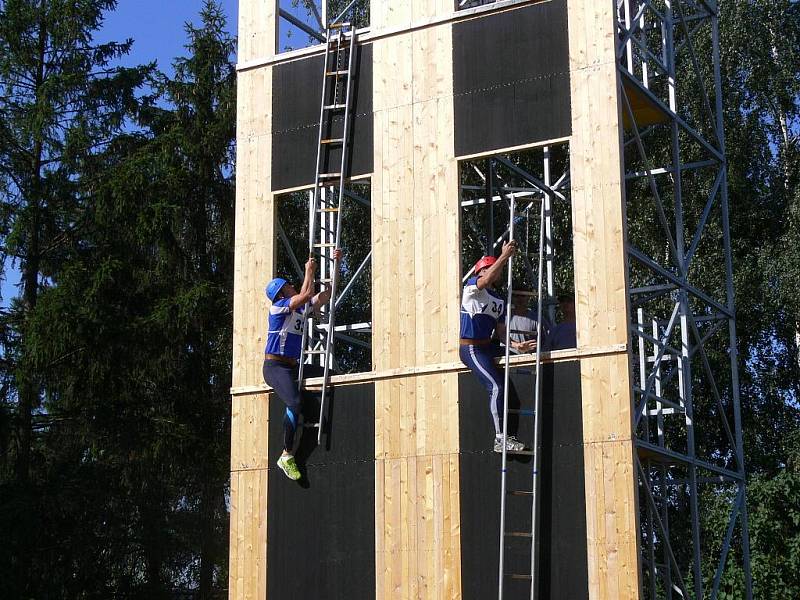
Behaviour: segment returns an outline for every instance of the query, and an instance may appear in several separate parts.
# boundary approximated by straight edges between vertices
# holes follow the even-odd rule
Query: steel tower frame
[[[741,413],[737,367],[738,362],[721,89],[718,0],[613,0],[617,22],[618,95],[621,108],[625,188],[626,236],[635,464],[639,493],[640,563],[643,599],[717,598],[734,538],[740,541],[746,599],[752,598]],[[728,510],[727,528],[720,541],[702,528],[703,507],[709,502],[724,503]]]

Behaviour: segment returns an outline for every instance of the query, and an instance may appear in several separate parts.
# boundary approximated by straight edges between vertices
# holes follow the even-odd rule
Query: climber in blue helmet
[[[304,279],[299,291],[284,278],[271,279],[266,288],[266,295],[272,303],[269,310],[269,323],[263,368],[263,376],[265,381],[286,405],[283,427],[284,431],[284,450],[277,464],[291,480],[298,480],[301,476],[293,455],[293,450],[295,434],[301,412],[302,399],[298,385],[298,363],[301,353],[301,346],[307,306],[317,309],[330,301],[331,289],[325,289],[314,295],[314,276],[316,268],[316,262],[313,257],[306,262]],[[337,266],[341,256],[341,251],[337,248],[333,253]]]

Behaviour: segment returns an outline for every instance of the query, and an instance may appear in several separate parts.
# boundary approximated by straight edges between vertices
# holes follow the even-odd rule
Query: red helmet
[[[498,260],[493,256],[484,256],[478,260],[474,266],[474,273],[477,274],[483,269],[488,267],[494,264]]]

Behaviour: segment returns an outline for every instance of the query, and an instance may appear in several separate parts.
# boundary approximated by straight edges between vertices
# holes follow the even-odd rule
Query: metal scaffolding
[[[734,542],[740,545],[746,599],[752,598],[745,486],[745,473],[737,365],[737,350],[721,89],[717,0],[614,0],[618,27],[618,79],[624,134],[625,195],[633,413],[639,500],[640,564],[644,599],[717,598]],[[704,527],[705,506],[727,506],[727,526],[722,534]]]
[[[544,209],[544,290],[547,294],[543,299],[548,321],[554,322],[557,302],[556,279],[557,252],[554,231],[554,202],[569,204],[569,163],[557,165],[563,170],[555,177],[552,155],[555,150],[568,156],[568,144],[528,149],[529,154],[535,153],[542,155],[528,158],[536,162],[536,174],[514,161],[512,155],[497,155],[463,163],[462,168],[471,171],[470,180],[477,178],[480,183],[473,181],[460,183],[460,205],[462,211],[485,207],[483,228],[479,228],[476,219],[461,221],[482,241],[484,255],[494,255],[508,238],[510,226],[508,219],[511,194],[517,199],[517,219],[525,232],[520,235],[524,242],[518,254],[523,268],[523,277],[532,289],[538,277],[532,258],[538,257],[538,248],[530,249],[527,242],[535,238],[540,201]],[[462,284],[473,274],[469,268],[462,278]],[[570,257],[561,257],[562,263],[573,261]],[[535,232],[531,235],[532,222]]]

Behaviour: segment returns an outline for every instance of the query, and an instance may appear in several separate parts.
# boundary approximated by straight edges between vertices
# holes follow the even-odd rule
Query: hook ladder
[[[334,338],[337,289],[339,266],[334,251],[340,247],[344,188],[348,167],[347,160],[350,138],[351,106],[356,38],[356,28],[349,22],[339,22],[341,15],[327,26],[323,69],[317,152],[313,198],[309,208],[309,256],[319,260],[320,270],[315,285],[328,287],[331,291],[330,301],[307,320],[303,330],[299,376],[300,388],[304,385],[305,366],[315,364],[324,368],[318,422],[307,426],[318,428],[317,440],[320,444],[324,428],[330,378],[334,364]]]
[[[538,267],[537,316],[534,407],[509,409],[510,350],[513,255],[509,260],[508,271],[505,334],[504,402],[503,425],[503,443],[501,477],[501,502],[499,546],[498,600],[503,600],[505,583],[509,580],[530,581],[530,599],[535,600],[537,576],[538,483],[539,477],[540,423],[539,418],[541,403],[541,365],[543,289],[545,202],[540,203],[539,260]],[[517,452],[509,452],[506,448],[509,413],[515,413],[520,417],[533,418],[534,440],[529,449]],[[508,454],[520,454],[532,456],[531,489],[507,490],[507,480]],[[522,544],[530,543],[530,571],[521,573],[505,573],[506,550],[512,545]],[[530,502],[530,527],[526,524],[515,525],[507,523],[506,503],[511,496],[515,502]],[[514,240],[515,196],[510,194],[510,213],[509,240]]]

